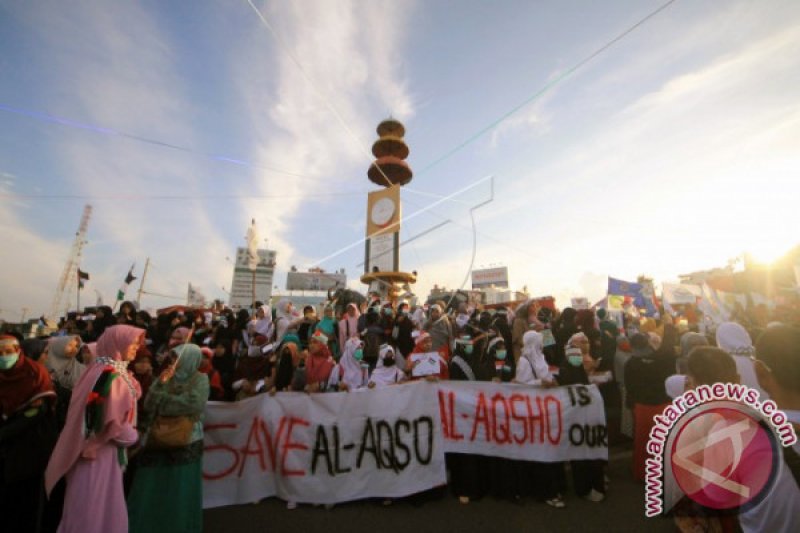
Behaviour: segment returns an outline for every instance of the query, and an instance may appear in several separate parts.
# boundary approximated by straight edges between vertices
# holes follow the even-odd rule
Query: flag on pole
[[[625,303],[621,304],[619,297],[629,297],[632,301],[633,305],[638,309],[646,309],[645,316],[653,316],[657,311],[651,287],[646,287],[639,283],[629,282],[609,277],[607,293],[609,297],[609,309],[620,309]]]
[[[248,228],[246,237],[247,245],[247,251],[248,267],[251,271],[255,271],[257,268],[259,260],[258,253],[258,236],[255,221],[255,219],[252,219],[250,228]]]
[[[117,297],[117,301],[121,301],[124,300],[125,294],[131,282],[138,278],[133,275],[132,271],[135,265],[135,263],[129,270],[128,274],[127,274],[123,283],[118,292]]]
[[[89,274],[80,270],[78,267],[77,272],[79,290],[84,288],[84,281],[88,281],[90,278]]]

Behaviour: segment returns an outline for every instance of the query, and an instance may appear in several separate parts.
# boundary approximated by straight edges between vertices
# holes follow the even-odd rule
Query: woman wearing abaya
[[[479,499],[485,495],[486,484],[482,478],[482,474],[485,470],[486,460],[482,457],[474,454],[454,453],[447,453],[445,457],[448,470],[450,474],[449,485],[454,495],[458,497],[460,503],[467,504],[472,500]],[[477,381],[477,368],[474,350],[474,345],[469,336],[464,336],[456,342],[455,355],[451,358],[449,367],[450,381]]]
[[[514,315],[514,319],[512,325],[512,351],[515,361],[519,361],[520,355],[523,348],[523,337],[526,331],[533,329],[533,325],[541,325],[537,317],[538,309],[536,301],[530,300],[519,306]]]
[[[146,416],[143,426],[147,429],[157,416],[187,417],[194,422],[187,445],[170,448],[152,448],[145,442],[144,449],[138,458],[138,469],[128,501],[130,532],[202,532],[202,491],[203,413],[209,394],[209,382],[207,376],[198,370],[202,361],[202,350],[195,344],[186,344],[175,348],[178,356],[175,366],[166,370],[151,388],[145,401]]]
[[[558,381],[560,386],[579,384],[590,385],[589,375],[597,368],[597,362],[589,352],[588,342],[583,342],[578,336],[586,336],[580,333],[573,336],[565,351],[566,360],[559,372]],[[596,503],[602,502],[605,498],[604,460],[572,460],[571,464],[573,487],[577,496]]]
[[[557,384],[550,371],[543,352],[543,338],[541,334],[535,331],[527,331],[523,337],[523,345],[520,358],[517,364],[514,382],[534,386],[548,388],[556,386]],[[562,462],[552,463],[525,461],[525,477],[533,484],[532,491],[535,496],[549,505],[556,508],[562,508],[566,506],[561,492],[565,484],[564,479],[564,467]]]
[[[449,359],[451,345],[454,339],[453,327],[448,316],[444,313],[442,305],[435,304],[430,307],[430,319],[425,325],[423,329],[430,335],[432,344],[432,351],[439,352],[441,356],[445,358],[445,360]]]
[[[562,312],[558,319],[555,320],[552,327],[552,331],[556,342],[556,360],[560,366],[564,361],[565,356],[564,351],[569,340],[578,330],[575,320],[576,320],[577,311],[573,308],[567,307]]]
[[[65,426],[59,438],[45,473],[45,488],[49,495],[60,478],[66,476],[67,485],[62,518],[59,528],[60,533],[100,533],[126,531],[128,527],[128,518],[123,489],[122,470],[127,463],[126,448],[138,441],[136,403],[140,393],[140,386],[126,368],[143,341],[144,333],[141,329],[125,325],[108,327],[97,344],[98,359],[88,368],[74,388]]]
[[[414,323],[409,315],[409,307],[407,303],[401,303],[398,307],[398,311],[393,332],[394,340],[397,347],[401,355],[406,359],[414,349],[415,343],[414,339],[412,335],[415,329]],[[394,334],[396,331],[396,337]]]
[[[653,417],[661,413],[671,400],[665,389],[665,380],[674,373],[676,364],[674,349],[676,334],[670,314],[664,314],[664,338],[657,351],[652,346],[648,335],[639,333],[632,336],[630,342],[633,352],[624,369],[624,379],[627,405],[633,409],[634,422],[633,469],[634,479],[643,481],[645,477],[645,462],[647,458],[646,448],[650,431],[654,423]]]
[[[9,335],[0,335],[0,489],[0,519],[4,531],[36,531],[39,524],[44,525],[46,530],[52,530],[55,524],[49,524],[47,519],[50,514],[58,514],[58,509],[45,509],[45,496],[42,489],[43,475],[58,433],[53,406],[55,402],[55,396],[49,375],[43,366],[22,354],[18,339]]]
[[[496,498],[504,499],[516,503],[520,503],[522,497],[531,492],[529,473],[530,466],[528,462],[498,457],[483,457],[484,476],[487,481],[489,493]],[[509,383],[514,377],[514,361],[506,349],[506,344],[504,338],[498,336],[489,341],[480,370],[479,380],[497,383]]]

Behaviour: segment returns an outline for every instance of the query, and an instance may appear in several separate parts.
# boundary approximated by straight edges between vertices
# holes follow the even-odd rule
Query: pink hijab
[[[84,373],[74,387],[65,425],[52,454],[45,473],[45,486],[48,496],[59,480],[70,471],[80,458],[94,459],[100,447],[106,445],[118,445],[127,446],[136,442],[138,435],[134,428],[136,413],[136,402],[141,393],[140,386],[134,378],[114,380],[105,406],[103,432],[85,437],[84,417],[87,400],[101,374],[110,364],[99,358],[107,358],[120,363],[113,365],[117,372],[124,366],[122,358],[128,347],[144,335],[144,330],[132,326],[124,325],[116,325],[106,329],[97,343],[96,350],[99,357]]]

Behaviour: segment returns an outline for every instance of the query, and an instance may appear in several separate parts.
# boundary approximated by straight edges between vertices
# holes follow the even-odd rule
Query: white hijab
[[[733,358],[742,384],[759,391],[761,399],[768,399],[769,395],[759,385],[750,356],[756,354],[749,335],[745,329],[739,324],[734,322],[726,322],[719,325],[716,332],[716,341],[719,348],[730,354]]]
[[[543,338],[541,334],[535,331],[529,330],[523,336],[523,345],[520,360],[517,366],[515,380],[520,383],[535,385],[540,385],[543,380],[552,381],[553,378],[543,352]]]
[[[78,339],[78,348],[80,348],[80,342],[79,337],[72,335],[50,338],[48,356],[46,362],[46,366],[50,373],[53,380],[66,389],[72,390],[74,386],[83,374],[86,368],[83,364],[78,361],[76,357],[66,357],[64,352],[68,343],[74,339]]]
[[[259,308],[264,312],[264,318],[258,319],[254,324],[253,329],[256,334],[265,336],[268,340],[271,339],[273,331],[273,326],[271,309],[269,305],[263,305]]]
[[[388,345],[383,345],[380,350],[377,366],[373,371],[369,381],[379,387],[400,383],[404,378],[404,373],[397,367],[397,357],[393,348]],[[388,367],[384,366],[383,360],[390,355],[395,356],[395,365]]]
[[[339,362],[339,366],[342,370],[342,374],[340,382],[347,384],[351,390],[361,387],[363,378],[361,364],[355,359],[354,355],[357,349],[361,348],[361,341],[357,338],[351,338],[346,341],[343,354]]]

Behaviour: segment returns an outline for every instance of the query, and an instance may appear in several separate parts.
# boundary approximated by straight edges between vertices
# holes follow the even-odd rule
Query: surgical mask
[[[577,355],[573,356],[568,356],[568,360],[569,364],[575,367],[578,367],[582,365],[583,361],[583,356],[581,355]]]
[[[361,361],[363,358],[363,349],[360,348],[354,351],[354,357],[357,361]]]
[[[383,363],[384,361],[384,366],[389,367],[393,366],[395,364],[395,360],[394,356],[392,356],[384,358]]]
[[[465,346],[465,354],[470,355],[474,352],[473,351],[474,348],[472,344],[469,344]]]
[[[11,368],[17,363],[19,356],[18,352],[14,354],[0,356],[0,370],[6,370]]]
[[[500,360],[504,360],[506,358],[507,352],[506,350],[497,350],[495,353],[495,355],[496,359]]]
[[[385,308],[384,310],[384,314],[387,316],[391,316],[393,313],[392,309],[390,308]]]

